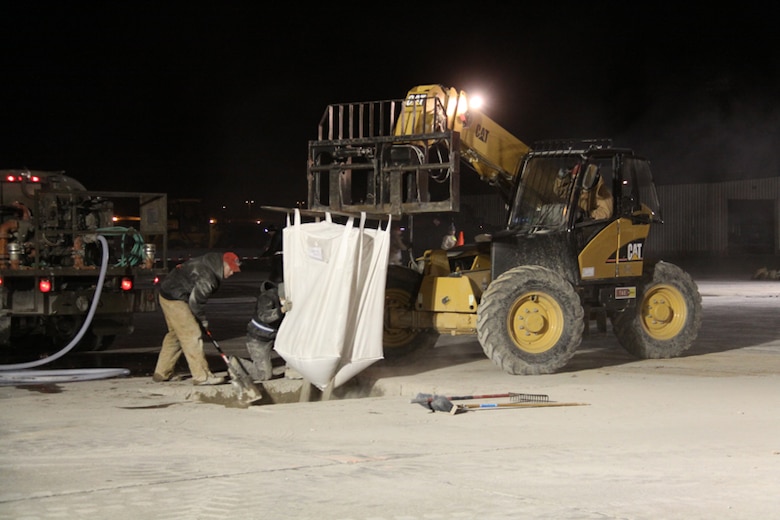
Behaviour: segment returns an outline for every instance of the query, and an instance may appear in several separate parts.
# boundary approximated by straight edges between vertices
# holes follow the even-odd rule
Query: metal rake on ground
[[[518,408],[544,407],[567,406],[580,406],[586,403],[565,403],[551,402],[547,394],[536,394],[508,392],[496,394],[481,394],[454,396],[445,396],[433,394],[420,393],[410,402],[419,404],[433,412],[439,411],[441,412],[456,413],[469,410],[507,408],[509,407]],[[456,405],[451,401],[466,400],[489,399],[492,398],[509,398],[509,402],[503,403],[469,403]]]

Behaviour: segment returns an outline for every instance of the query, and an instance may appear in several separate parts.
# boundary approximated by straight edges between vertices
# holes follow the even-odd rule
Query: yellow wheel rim
[[[685,299],[678,289],[672,286],[662,284],[651,288],[644,297],[641,310],[641,321],[644,328],[649,335],[655,339],[666,340],[673,338],[681,332],[687,319],[687,307]]]
[[[508,330],[516,346],[523,351],[536,354],[544,352],[555,346],[562,334],[564,322],[562,309],[555,299],[544,293],[536,292],[530,292],[522,295],[515,301],[508,315]]]

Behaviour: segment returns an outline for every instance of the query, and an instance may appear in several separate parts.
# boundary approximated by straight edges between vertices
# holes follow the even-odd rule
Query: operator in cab
[[[611,193],[599,172],[599,165],[591,163],[587,165],[583,175],[582,186],[579,197],[578,206],[587,217],[594,220],[606,219],[611,217],[614,209],[614,201]],[[555,194],[563,200],[567,199],[571,190],[572,184],[580,171],[581,165],[577,164],[570,168],[560,168],[553,189]]]

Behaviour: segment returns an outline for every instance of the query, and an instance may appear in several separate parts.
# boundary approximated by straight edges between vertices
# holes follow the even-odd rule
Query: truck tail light
[[[132,278],[127,277],[123,277],[121,280],[121,289],[124,291],[129,291],[133,289],[133,282]]]
[[[41,181],[40,177],[36,175],[19,175],[9,174],[3,179],[7,182],[22,182],[26,181],[36,183],[40,183]]]
[[[47,293],[51,291],[52,289],[52,284],[50,279],[46,278],[41,278],[38,283],[38,288],[41,293]]]

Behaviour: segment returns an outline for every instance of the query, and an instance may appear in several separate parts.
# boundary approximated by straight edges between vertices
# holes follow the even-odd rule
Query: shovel
[[[231,383],[236,389],[240,400],[251,404],[262,399],[262,394],[253,381],[252,378],[240,363],[234,358],[229,358],[223,351],[213,337],[210,331],[206,329],[201,325],[202,330],[215,347],[226,364]]]

